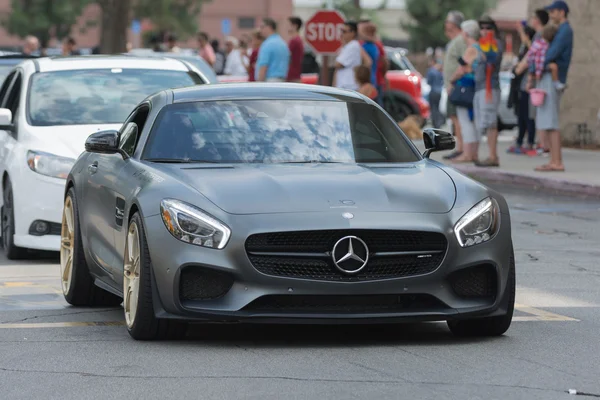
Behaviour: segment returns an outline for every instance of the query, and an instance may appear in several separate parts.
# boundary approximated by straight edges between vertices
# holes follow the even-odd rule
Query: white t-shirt
[[[357,82],[356,83],[354,68],[362,64],[361,53],[362,48],[360,44],[357,40],[353,40],[343,46],[339,54],[336,59],[336,61],[345,67],[336,71],[336,87],[345,89],[358,90],[359,86]]]
[[[247,72],[242,62],[243,53],[238,49],[234,49],[228,54],[226,59],[224,73],[225,75],[240,76],[247,76]]]

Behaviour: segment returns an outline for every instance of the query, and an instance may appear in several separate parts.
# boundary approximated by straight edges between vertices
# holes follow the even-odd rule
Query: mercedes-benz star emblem
[[[356,236],[346,236],[337,241],[333,248],[332,256],[334,265],[341,271],[348,274],[355,274],[362,270],[367,264],[369,257],[369,251],[365,242]]]

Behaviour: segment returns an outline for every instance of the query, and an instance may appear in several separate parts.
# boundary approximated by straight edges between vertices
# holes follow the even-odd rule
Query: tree
[[[42,48],[46,48],[51,37],[55,37],[61,39],[69,35],[73,26],[90,0],[12,0],[11,5],[11,12],[2,19],[2,24],[8,32],[23,38],[29,35],[35,35],[40,41]]]
[[[347,20],[357,21],[364,18],[370,19],[378,28],[380,36],[384,34],[381,30],[381,22],[377,12],[385,9],[388,0],[381,0],[381,4],[375,9],[365,9],[360,6],[360,0],[333,0],[334,9],[335,9],[342,13]],[[324,2],[321,8],[326,8],[328,3]]]
[[[147,18],[151,20],[156,30],[163,33],[167,32],[174,33],[183,38],[186,38],[196,33],[198,29],[197,21],[203,4],[212,0],[137,0],[135,8],[135,15],[139,18]]]
[[[100,51],[104,54],[113,54],[126,52],[127,40],[127,34],[131,18],[132,0],[97,0],[96,2],[100,7],[102,11],[101,24],[101,30]]]
[[[410,34],[413,50],[418,51],[422,51],[429,47],[442,47],[447,41],[444,32],[444,21],[449,11],[458,10],[464,13],[466,19],[476,19],[495,6],[497,0],[438,0],[434,1],[414,0],[406,0],[406,9],[413,21],[400,24]]]

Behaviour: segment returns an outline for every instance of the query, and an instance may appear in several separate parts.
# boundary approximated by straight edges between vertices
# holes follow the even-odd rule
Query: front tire
[[[124,296],[123,304],[127,329],[132,338],[140,340],[178,339],[184,336],[187,330],[187,324],[178,321],[156,318],[153,305],[152,284],[152,272],[153,268],[151,263],[148,246],[146,240],[142,220],[139,214],[135,213],[131,219],[128,228],[125,245],[123,290]]]
[[[118,297],[96,286],[85,259],[78,216],[79,210],[74,188],[70,188],[65,199],[61,230],[60,268],[61,274],[61,286],[65,300],[70,304],[76,306],[118,306],[123,301]]]
[[[14,244],[15,226],[14,207],[14,203],[12,185],[10,179],[7,178],[4,186],[3,195],[3,200],[4,204],[1,211],[1,218],[2,240],[5,255],[10,260],[17,260],[25,258],[27,255],[27,249],[19,247]]]
[[[473,336],[486,337],[501,336],[508,330],[511,324],[514,310],[516,287],[516,275],[515,268],[514,251],[511,249],[509,276],[506,290],[508,291],[508,309],[505,315],[477,319],[449,321],[447,323],[450,330],[455,336],[464,337],[475,337]]]

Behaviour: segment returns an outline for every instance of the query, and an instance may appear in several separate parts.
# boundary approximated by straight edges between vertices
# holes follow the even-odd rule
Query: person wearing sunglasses
[[[335,60],[335,72],[333,86],[344,89],[358,90],[359,86],[355,78],[355,68],[361,65],[371,68],[372,64],[372,60],[362,47],[357,39],[358,35],[358,27],[357,22],[347,21],[341,31],[343,47],[341,49]]]

